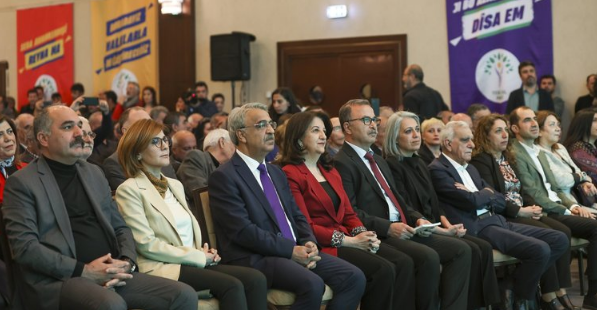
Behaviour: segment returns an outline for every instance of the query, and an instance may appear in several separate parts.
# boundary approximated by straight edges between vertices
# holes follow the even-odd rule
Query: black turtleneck
[[[84,265],[108,253],[116,255],[117,251],[112,245],[115,244],[110,242],[110,237],[100,224],[98,218],[78,175],[76,164],[70,165],[63,164],[45,157],[45,159],[53,174],[57,183],[64,201],[69,218],[74,238],[76,250],[76,257],[79,262],[72,276],[79,276],[82,272]]]

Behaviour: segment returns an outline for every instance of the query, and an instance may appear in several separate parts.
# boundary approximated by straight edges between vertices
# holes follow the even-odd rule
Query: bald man
[[[456,113],[458,114],[454,114],[451,118],[450,121],[462,121],[466,123],[467,123],[472,132],[474,130],[473,126],[473,122],[470,116],[464,113]]]
[[[193,150],[197,148],[197,144],[195,135],[193,133],[186,130],[178,130],[172,137],[172,147],[171,151],[170,162],[174,169],[174,171],[178,171],[178,169],[182,162],[186,157],[189,151]]]
[[[418,65],[412,64],[405,69],[402,79],[403,85],[406,91],[404,92],[403,101],[404,110],[409,111],[418,115],[421,121],[434,117],[441,111],[449,110],[440,93],[424,84],[423,81],[424,76],[422,68]]]
[[[27,143],[27,138],[29,134],[33,130],[33,126],[34,116],[28,113],[19,114],[15,120],[15,124],[17,128],[17,135],[20,141],[19,150],[18,150],[21,160],[22,161],[28,163],[37,157],[33,151],[28,148]],[[32,133],[30,136],[33,137]]]

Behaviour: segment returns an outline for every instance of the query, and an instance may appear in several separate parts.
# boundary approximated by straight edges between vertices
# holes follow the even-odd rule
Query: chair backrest
[[[209,242],[210,247],[217,248],[217,244],[216,235],[210,208],[209,201],[208,191],[207,187],[204,187],[193,190],[192,194],[197,212],[196,216],[200,226],[202,238],[203,242]]]

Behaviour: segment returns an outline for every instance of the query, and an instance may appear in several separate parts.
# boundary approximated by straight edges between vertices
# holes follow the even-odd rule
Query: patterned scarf
[[[163,198],[165,198],[165,193],[167,192],[168,188],[168,182],[166,178],[160,175],[160,179],[157,178],[150,173],[143,169],[143,172],[154,186]]]
[[[6,160],[0,161],[0,166],[2,173],[6,180],[8,177],[8,175],[5,168],[7,167],[11,167],[13,166],[14,158],[15,158],[14,155]]]

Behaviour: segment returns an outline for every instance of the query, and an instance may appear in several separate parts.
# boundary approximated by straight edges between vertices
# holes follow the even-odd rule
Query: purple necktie
[[[284,211],[276,192],[275,188],[268,174],[267,175],[267,170],[264,164],[259,164],[258,169],[260,172],[260,178],[263,188],[264,192],[269,203],[274,213],[279,227],[284,238],[295,240],[292,233]]]

